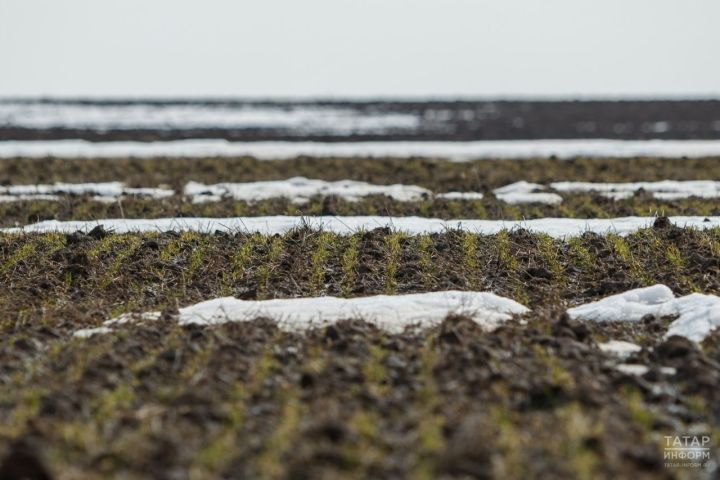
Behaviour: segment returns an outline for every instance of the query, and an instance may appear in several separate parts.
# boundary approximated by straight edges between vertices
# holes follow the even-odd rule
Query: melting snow
[[[50,185],[22,185],[0,186],[0,194],[4,197],[14,197],[18,199],[57,200],[57,195],[93,195],[97,197],[115,198],[122,196],[143,196],[155,198],[165,198],[174,194],[174,190],[161,188],[130,188],[119,182],[106,182],[104,183],[57,183]]]
[[[99,225],[119,233],[151,231],[254,232],[270,235],[281,234],[302,226],[345,235],[364,230],[386,227],[410,234],[442,233],[450,229],[456,229],[483,234],[495,234],[503,230],[522,228],[538,233],[545,233],[555,238],[575,237],[588,231],[603,234],[611,232],[620,235],[627,235],[652,225],[656,217],[626,217],[607,219],[546,218],[516,221],[486,220],[448,220],[414,217],[360,216],[270,216],[266,217],[196,218],[128,219],[111,219],[87,221],[45,221],[22,227],[0,229],[7,233],[28,233],[88,231]],[[679,226],[707,229],[720,226],[720,217],[670,217],[670,221]]]
[[[483,194],[479,192],[462,192],[452,191],[454,192],[439,193],[434,195],[435,197],[447,200],[480,200],[484,198]]]
[[[628,375],[641,376],[645,375],[649,371],[649,367],[645,365],[639,364],[618,364],[615,368],[619,371]],[[660,367],[660,373],[671,376],[676,374],[676,369],[672,367]]]
[[[630,342],[617,340],[611,340],[604,343],[598,344],[599,349],[607,353],[623,358],[630,356],[631,354],[640,352],[643,348],[638,345]]]
[[[203,203],[209,199],[230,198],[243,201],[252,202],[275,198],[288,198],[294,203],[302,204],[307,202],[314,196],[337,196],[350,201],[356,201],[363,197],[373,195],[384,195],[402,202],[416,201],[432,195],[431,191],[418,186],[410,186],[398,184],[390,185],[375,185],[364,182],[349,180],[344,180],[331,182],[300,177],[295,177],[287,180],[250,182],[244,183],[222,183],[210,185],[194,182],[189,182],[184,189],[184,194],[191,197],[194,203]]]
[[[276,198],[286,198],[297,204],[307,203],[313,196],[336,196],[349,201],[357,201],[364,197],[374,195],[383,195],[401,202],[408,202],[417,201],[432,197],[450,200],[479,200],[483,198],[483,194],[479,192],[453,192],[433,194],[430,190],[419,186],[398,184],[386,185],[380,185],[351,180],[329,181],[310,179],[303,177],[294,177],[286,180],[233,183],[223,183],[208,185],[196,182],[189,182],[184,189],[184,194],[191,197],[193,203],[204,203],[218,201],[227,198],[249,202],[254,202]]]
[[[284,328],[295,330],[333,323],[345,319],[361,319],[392,332],[401,332],[408,326],[428,327],[438,324],[451,313],[467,315],[481,325],[492,328],[516,315],[527,313],[528,309],[515,301],[485,292],[446,291],[392,296],[385,295],[347,299],[332,297],[304,298],[257,301],[245,301],[230,297],[215,299],[180,309],[179,320],[180,324],[214,324],[232,321],[243,321],[261,317],[274,319]]]
[[[562,158],[585,157],[627,158],[636,157],[706,157],[720,155],[720,140],[663,140],[633,141],[581,139],[573,140],[535,140],[456,142],[357,142],[335,143],[303,142],[231,142],[215,139],[195,139],[161,142],[91,142],[80,140],[25,141],[0,141],[0,158],[28,157],[33,158],[55,157],[70,158],[182,157],[236,157],[249,156],[266,160],[295,158],[301,156],[330,157],[342,157],[445,158],[460,162],[486,158],[512,159],[557,157]]]
[[[666,285],[656,285],[649,287],[633,290],[605,298],[598,301],[579,306],[568,310],[570,317],[576,319],[602,322],[609,321],[638,321],[646,315],[652,315],[658,317],[673,316],[678,318],[671,323],[666,336],[679,335],[697,342],[702,341],[711,331],[720,326],[720,297],[695,293],[677,298]]]
[[[89,328],[78,330],[73,333],[73,336],[80,338],[88,338],[100,334],[107,334],[112,332],[111,328],[102,326],[104,327]]]
[[[214,325],[232,321],[247,321],[259,318],[273,318],[283,329],[300,330],[331,324],[340,320],[362,319],[390,332],[402,332],[407,326],[428,327],[437,325],[448,315],[454,313],[467,316],[490,330],[515,315],[527,314],[530,309],[512,300],[487,292],[446,291],[389,296],[384,295],[347,299],[332,297],[299,298],[253,301],[226,297],[205,301],[179,310],[178,320],[180,324]],[[678,334],[698,343],[720,325],[720,296],[693,294],[677,298],[666,285],[655,285],[618,294],[567,310],[572,319],[587,321],[638,321],[646,315],[678,317],[671,323],[665,338]],[[152,321],[160,318],[160,312],[147,312],[140,314],[124,314],[106,321],[102,327],[78,330],[74,335],[83,338],[111,332],[113,326],[134,321]],[[612,340],[598,345],[601,350],[624,359],[642,348],[630,342]],[[630,374],[644,375],[648,368],[642,365],[621,364],[616,368]],[[673,374],[668,370],[662,373]]]
[[[720,198],[720,181],[703,180],[685,181],[664,180],[652,182],[606,183],[584,182],[556,182],[549,185],[554,189],[561,192],[595,192],[610,198],[618,200],[632,197],[637,191],[644,190],[651,193],[656,198],[664,200],[672,200],[692,197],[711,198]]]
[[[19,195],[4,195],[0,194],[0,203],[10,202],[25,201],[59,201],[60,197],[56,195],[44,195],[46,194],[30,195],[25,194]]]
[[[553,205],[560,204],[563,200],[560,195],[554,193],[542,192],[546,187],[536,183],[531,183],[524,181],[519,181],[512,184],[493,190],[493,192],[498,199],[507,203],[512,204],[539,203]]]
[[[641,364],[618,364],[615,368],[619,371],[628,375],[641,376],[645,374],[649,371],[649,367]]]
[[[485,328],[492,329],[513,316],[530,312],[526,307],[510,299],[486,292],[443,291],[436,292],[389,296],[384,295],[347,299],[332,297],[298,298],[255,301],[247,301],[229,297],[219,298],[199,303],[179,310],[178,320],[180,324],[214,325],[234,321],[248,321],[260,318],[269,318],[276,321],[281,328],[294,331],[332,324],[341,320],[362,319],[390,332],[400,333],[407,327],[427,328],[438,324],[451,313],[467,316]],[[148,312],[141,314],[125,314],[105,322],[103,327],[79,330],[73,335],[85,338],[96,334],[110,333],[113,326],[133,321],[157,320],[160,312]]]

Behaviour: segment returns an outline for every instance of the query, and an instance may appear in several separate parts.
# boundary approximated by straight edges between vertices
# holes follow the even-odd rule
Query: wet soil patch
[[[706,475],[702,470],[673,471],[663,467],[662,436],[702,430],[712,435],[718,429],[720,365],[712,342],[701,347],[676,337],[665,340],[652,322],[600,326],[573,322],[558,314],[542,312],[487,333],[467,319],[452,316],[434,330],[388,335],[361,321],[349,321],[301,335],[281,332],[264,320],[210,327],[179,327],[171,321],[124,325],[113,334],[73,341],[61,328],[31,329],[3,336],[0,415],[3,419],[0,447],[2,469],[35,468],[52,475],[151,476],[162,478],[185,478],[189,471],[201,476],[307,478],[349,476],[381,478],[416,478],[421,474],[451,478],[575,477],[588,472],[596,476],[651,478]],[[644,350],[623,361],[599,350],[597,340],[638,338]],[[643,376],[627,375],[614,367],[621,362],[639,363],[650,367]]]

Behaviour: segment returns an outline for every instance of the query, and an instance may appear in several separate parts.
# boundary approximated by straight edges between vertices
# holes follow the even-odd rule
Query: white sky
[[[720,96],[720,0],[147,0],[0,0],[0,96],[278,96],[351,97],[562,96]]]

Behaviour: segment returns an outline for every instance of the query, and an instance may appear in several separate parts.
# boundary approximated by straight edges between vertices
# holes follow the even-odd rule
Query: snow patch
[[[677,298],[666,285],[656,285],[649,287],[632,290],[597,301],[569,309],[568,313],[573,319],[603,322],[610,321],[638,321],[646,315],[652,315],[658,317],[678,317],[670,325],[665,337],[676,335],[685,337],[693,341],[700,342],[720,325],[720,297],[695,293]]]
[[[286,198],[297,204],[307,203],[313,196],[335,196],[352,202],[358,201],[363,197],[375,195],[383,195],[401,202],[411,202],[433,197],[448,200],[479,200],[483,198],[483,194],[479,192],[451,192],[434,194],[428,189],[413,185],[394,184],[390,185],[380,185],[351,180],[329,181],[310,179],[303,177],[294,177],[286,180],[233,183],[222,183],[207,185],[192,181],[186,184],[183,193],[191,198],[193,203],[197,204],[219,201],[226,198],[249,202],[256,202],[276,198]]]
[[[208,185],[196,182],[189,182],[184,189],[184,194],[192,198],[193,203],[203,203],[224,198],[228,198],[249,202],[254,202],[276,198],[286,198],[297,204],[307,203],[313,196],[336,196],[349,201],[357,201],[366,196],[377,195],[384,195],[398,201],[405,202],[417,201],[432,195],[430,190],[417,186],[396,184],[390,185],[376,185],[358,181],[344,180],[331,182],[300,177],[294,177],[286,180],[249,182],[245,183],[223,183]]]
[[[60,197],[56,195],[46,195],[42,194],[34,195],[4,195],[0,194],[0,203],[14,202],[23,201],[59,201]]]
[[[94,195],[95,197],[116,198],[123,196],[140,196],[160,199],[174,195],[174,190],[162,188],[130,188],[119,182],[105,182],[103,183],[57,183],[49,185],[38,184],[34,185],[20,185],[0,186],[0,194],[4,197],[16,197],[20,199],[55,200],[59,199],[58,195]]]
[[[553,156],[558,158],[591,157],[619,158],[648,157],[678,158],[683,157],[706,157],[720,155],[720,140],[661,140],[633,141],[584,139],[568,140],[534,140],[455,142],[349,142],[331,143],[309,142],[233,142],[217,139],[195,139],[161,142],[91,142],[80,140],[22,141],[0,141],[0,158],[13,158],[17,157],[38,158],[52,157],[65,158],[188,157],[238,157],[249,156],[264,160],[290,159],[302,156],[344,158],[357,157],[386,158],[441,158],[459,162],[490,158],[505,159],[545,158]]]
[[[588,192],[597,193],[612,199],[619,200],[632,197],[636,193],[641,190],[649,192],[656,198],[664,200],[672,200],[692,197],[709,198],[720,198],[720,181],[702,180],[684,181],[665,180],[653,182],[605,183],[587,182],[554,182],[549,185],[554,189],[561,192]]]
[[[644,375],[649,371],[649,367],[645,365],[639,364],[620,364],[616,365],[615,369],[619,371],[628,375],[640,376]]]
[[[526,307],[510,299],[484,292],[447,291],[402,295],[387,296],[383,295],[348,299],[328,297],[248,301],[225,297],[199,303],[179,310],[179,324],[216,324],[231,321],[245,321],[257,318],[270,318],[277,321],[281,327],[291,330],[299,330],[331,324],[346,319],[362,319],[390,332],[399,333],[409,326],[427,328],[438,324],[451,313],[468,316],[484,327],[493,328],[514,316],[529,312]]]
[[[299,298],[253,301],[247,301],[225,296],[179,309],[178,322],[183,325],[188,324],[213,325],[237,321],[249,321],[260,318],[268,318],[276,321],[281,328],[293,331],[302,331],[310,328],[326,326],[341,320],[361,319],[391,333],[401,333],[408,327],[428,328],[440,324],[449,314],[457,314],[469,317],[483,327],[491,330],[514,316],[528,313],[529,309],[515,301],[487,292],[442,291],[436,292],[389,296],[383,295],[348,299],[332,297]],[[112,332],[113,326],[135,321],[151,321],[160,318],[160,312],[149,312],[141,314],[125,314],[105,322],[103,327],[79,330],[73,335],[84,338],[97,334]]]
[[[618,357],[625,358],[633,354],[641,351],[643,348],[636,344],[630,342],[617,340],[611,340],[607,342],[598,344],[599,349],[604,352]]]
[[[104,327],[91,328],[81,329],[74,332],[72,336],[79,338],[89,338],[95,335],[112,333],[113,330],[111,328],[103,326]]]
[[[638,321],[646,315],[668,316],[673,314],[668,310],[671,303],[675,298],[673,293],[666,285],[654,285],[654,286],[632,290],[573,308],[568,310],[568,314],[575,319],[596,321],[601,322],[621,320],[630,321]]]
[[[478,192],[461,192],[454,191],[450,192],[442,193],[435,194],[435,198],[438,198],[446,200],[461,200],[465,201],[474,200],[481,200],[485,197],[482,193]]]
[[[649,367],[645,365],[641,364],[620,364],[615,367],[616,371],[617,370],[628,375],[639,376],[643,376],[649,371]],[[676,374],[677,370],[672,367],[660,367],[660,374],[671,376]]]
[[[547,187],[536,183],[530,183],[526,181],[519,181],[494,190],[492,191],[498,199],[507,203],[512,204],[540,203],[544,204],[555,205],[562,203],[563,199],[560,195],[553,193],[543,192]]]
[[[73,337],[84,338],[88,338],[95,335],[102,334],[108,334],[113,332],[115,326],[122,325],[134,322],[157,321],[161,316],[161,312],[146,312],[140,313],[128,312],[106,321],[105,321],[101,327],[80,329],[73,333]]]
[[[61,221],[49,220],[21,227],[0,229],[2,233],[31,233],[88,231],[100,225],[117,233],[160,231],[236,232],[259,233],[268,235],[283,234],[293,229],[305,226],[309,228],[344,235],[386,227],[413,235],[439,233],[454,229],[482,234],[496,234],[502,231],[522,228],[535,233],[544,233],[554,238],[563,238],[581,235],[586,232],[602,234],[612,233],[623,236],[651,226],[656,217],[627,217],[604,219],[546,218],[513,221],[491,220],[446,220],[416,217],[360,216],[267,216],[263,217],[244,217],[212,218],[192,217],[149,219],[109,219],[86,221]],[[720,227],[720,217],[685,217],[679,216],[668,219],[677,226],[703,229]]]

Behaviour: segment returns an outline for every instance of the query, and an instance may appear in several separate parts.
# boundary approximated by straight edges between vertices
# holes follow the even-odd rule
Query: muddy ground
[[[453,231],[435,235],[409,236],[383,228],[346,237],[302,229],[283,235],[160,233],[118,235],[98,229],[86,234],[0,235],[0,478],[123,478],[409,478],[712,478],[717,475],[714,461],[704,468],[670,468],[663,459],[665,435],[710,435],[714,460],[720,452],[720,333],[697,345],[680,338],[663,339],[670,318],[646,318],[634,324],[577,323],[566,319],[565,308],[641,286],[664,283],[677,294],[720,294],[720,230],[698,231],[674,227],[660,220],[655,226],[626,237],[589,234],[561,241],[519,230],[486,236]],[[123,180],[131,184],[181,186],[188,180],[212,181],[277,178],[301,174],[317,178],[355,178],[382,183],[415,183],[441,191],[479,185],[494,187],[517,180],[631,180],[720,178],[720,159],[686,160],[479,162],[467,165],[442,164],[430,175],[431,161],[387,162],[300,160],[282,163],[238,159],[185,161],[0,161],[0,178],[15,184],[57,181]],[[177,308],[219,296],[259,299],[325,295],[346,297],[445,290],[489,290],[531,306],[534,312],[488,333],[464,318],[449,318],[437,328],[391,336],[357,320],[301,334],[281,332],[267,319],[212,327],[179,327],[173,318]],[[117,215],[117,205],[101,205],[76,197],[54,205],[38,202],[2,205],[3,224],[43,218],[88,218]],[[178,213],[257,214],[262,207],[278,213],[288,204],[252,206],[230,202],[193,207],[176,197],[163,201],[126,200],[122,205],[126,216],[148,216]],[[586,195],[567,200],[561,216],[617,215],[656,208],[655,201],[643,194],[615,204]],[[71,334],[124,312],[163,311],[162,320],[124,325],[111,333],[80,340]],[[354,205],[336,201],[333,207],[366,214],[372,208],[407,214],[398,204],[375,198]],[[611,339],[635,342],[644,350],[624,360],[602,351],[597,344]],[[715,203],[694,199],[665,206],[692,216],[716,212]],[[630,375],[615,368],[621,362],[648,365],[645,375]],[[507,210],[496,214],[481,201],[488,218],[511,218]],[[432,216],[444,216],[451,207],[431,204]],[[316,199],[308,207],[329,206],[328,199]],[[482,218],[478,207],[461,213]]]
[[[353,110],[361,114],[408,114],[418,118],[417,126],[369,134],[308,132],[301,129],[273,128],[211,128],[174,130],[166,129],[135,130],[131,129],[107,130],[53,128],[47,129],[21,128],[11,125],[0,125],[0,140],[83,139],[94,141],[150,141],[198,138],[221,138],[236,141],[394,141],[398,140],[447,141],[590,138],[601,139],[720,139],[720,101],[692,101],[524,101],[390,102],[300,102],[294,103],[226,101],[208,102],[169,102],[189,106],[195,104],[242,108],[252,105],[285,108],[301,105],[310,107],[329,106]],[[79,102],[75,103],[102,105],[126,105],[134,102]],[[168,102],[149,102],[160,106]],[[74,103],[56,101],[47,103]]]
[[[625,237],[591,234],[563,241],[521,230],[506,231],[496,235],[480,235],[458,231],[413,237],[386,228],[345,236],[302,229],[271,237],[255,234],[150,233],[114,235],[99,228],[87,234],[7,235],[0,237],[0,281],[5,286],[0,292],[0,330],[14,330],[28,321],[50,324],[72,322],[80,328],[125,311],[171,309],[211,298],[230,295],[250,299],[327,295],[356,296],[446,290],[488,290],[535,307],[559,308],[596,299],[633,288],[664,282],[680,295],[696,291],[720,294],[720,230],[703,231],[659,226]]]
[[[481,191],[500,187],[521,180],[546,184],[557,181],[573,181],[616,182],[671,180],[720,180],[720,157],[700,158],[639,158],[631,159],[595,158],[549,159],[545,158],[516,161],[503,159],[456,163],[440,159],[427,159],[321,158],[302,157],[289,160],[259,160],[251,158],[107,159],[3,159],[0,163],[0,185],[15,185],[60,182],[89,182],[122,181],[131,186],[155,186],[165,184],[181,190],[188,181],[208,183],[277,180],[298,176],[333,181],[349,179],[379,184],[400,183],[425,187],[435,192],[460,191]]]
[[[212,217],[278,215],[372,215],[417,216],[448,219],[467,218],[515,220],[548,217],[603,218],[624,216],[683,215],[715,216],[720,214],[720,203],[715,199],[694,198],[670,201],[656,200],[648,192],[639,192],[632,198],[616,201],[592,194],[562,194],[564,202],[556,206],[538,204],[510,205],[495,198],[491,190],[519,180],[548,184],[555,181],[584,181],[609,182],[716,179],[720,178],[720,158],[688,159],[542,159],[517,161],[487,160],[465,163],[453,163],[441,160],[420,159],[402,160],[301,158],[281,161],[262,161],[249,158],[228,159],[149,159],[105,160],[16,159],[0,161],[0,185],[16,185],[59,182],[122,181],[133,187],[167,186],[180,193],[188,181],[208,183],[277,180],[298,176],[331,181],[349,179],[379,184],[401,184],[422,186],[434,192],[465,191],[483,192],[484,199],[476,201],[453,201],[430,198],[414,202],[398,202],[383,196],[371,197],[355,203],[331,197],[318,197],[303,205],[297,205],[283,198],[251,203],[227,200],[221,202],[195,205],[181,195],[159,200],[132,198],[109,204],[90,201],[86,198],[66,196],[60,202],[32,201],[0,203],[0,227],[19,226],[43,220],[88,220],[106,218],[152,218],[192,216]]]
[[[662,454],[663,436],[692,431],[718,439],[718,352],[675,337],[662,342],[656,319],[630,328],[620,325],[603,328],[602,336],[642,338],[646,349],[629,360],[653,366],[642,378],[616,371],[617,359],[597,349],[595,332],[549,311],[533,317],[524,325],[513,322],[490,334],[463,318],[449,318],[437,330],[388,336],[361,322],[347,322],[303,335],[282,333],[271,323],[260,321],[209,328],[181,328],[169,321],[125,328],[121,333],[81,340],[71,339],[53,327],[33,326],[2,338],[2,451],[7,457],[0,474],[31,468],[61,478],[699,478],[708,474],[701,469],[666,469]],[[672,376],[659,366],[677,368]]]
[[[720,441],[718,398],[720,367],[716,336],[699,346],[679,338],[662,340],[669,319],[648,318],[637,324],[596,325],[570,322],[562,313],[566,306],[661,281],[678,293],[720,293],[720,234],[667,227],[659,225],[627,238],[591,235],[564,242],[520,231],[484,236],[456,232],[413,238],[382,229],[345,238],[301,229],[284,236],[171,234],[113,235],[96,229],[92,234],[5,236],[1,245],[0,292],[0,445],[5,469],[43,468],[56,478],[613,478],[708,478],[710,469],[666,468],[663,458],[664,435],[699,433]],[[436,330],[389,336],[358,320],[304,335],[284,333],[264,321],[217,327],[178,327],[172,317],[178,307],[222,295],[255,299],[328,294],[346,296],[450,289],[494,291],[532,306],[534,313],[488,334],[467,320],[452,317]],[[163,310],[164,320],[119,328],[115,333],[84,340],[70,336],[77,328],[95,326],[124,311]],[[612,339],[632,340],[645,350],[623,361],[600,351],[596,343]],[[622,361],[650,366],[645,376],[633,376],[613,368]]]
[[[529,204],[513,205],[500,201],[488,192],[483,200],[459,201],[436,199],[413,202],[398,202],[383,196],[370,197],[361,201],[354,202],[332,197],[318,197],[300,206],[286,199],[274,199],[251,203],[240,201],[226,200],[194,205],[189,199],[177,196],[160,200],[124,198],[108,203],[93,201],[86,197],[65,196],[59,201],[34,201],[0,202],[0,227],[18,227],[44,220],[90,220],[114,218],[216,217],[281,215],[300,216],[331,215],[368,215],[413,216],[448,219],[472,219],[517,220],[551,217],[586,218],[609,218],[626,216],[687,215],[720,216],[720,202],[716,199],[695,198],[669,201],[656,200],[647,194],[640,194],[633,198],[617,201],[590,194],[574,195],[565,194],[562,205]]]

